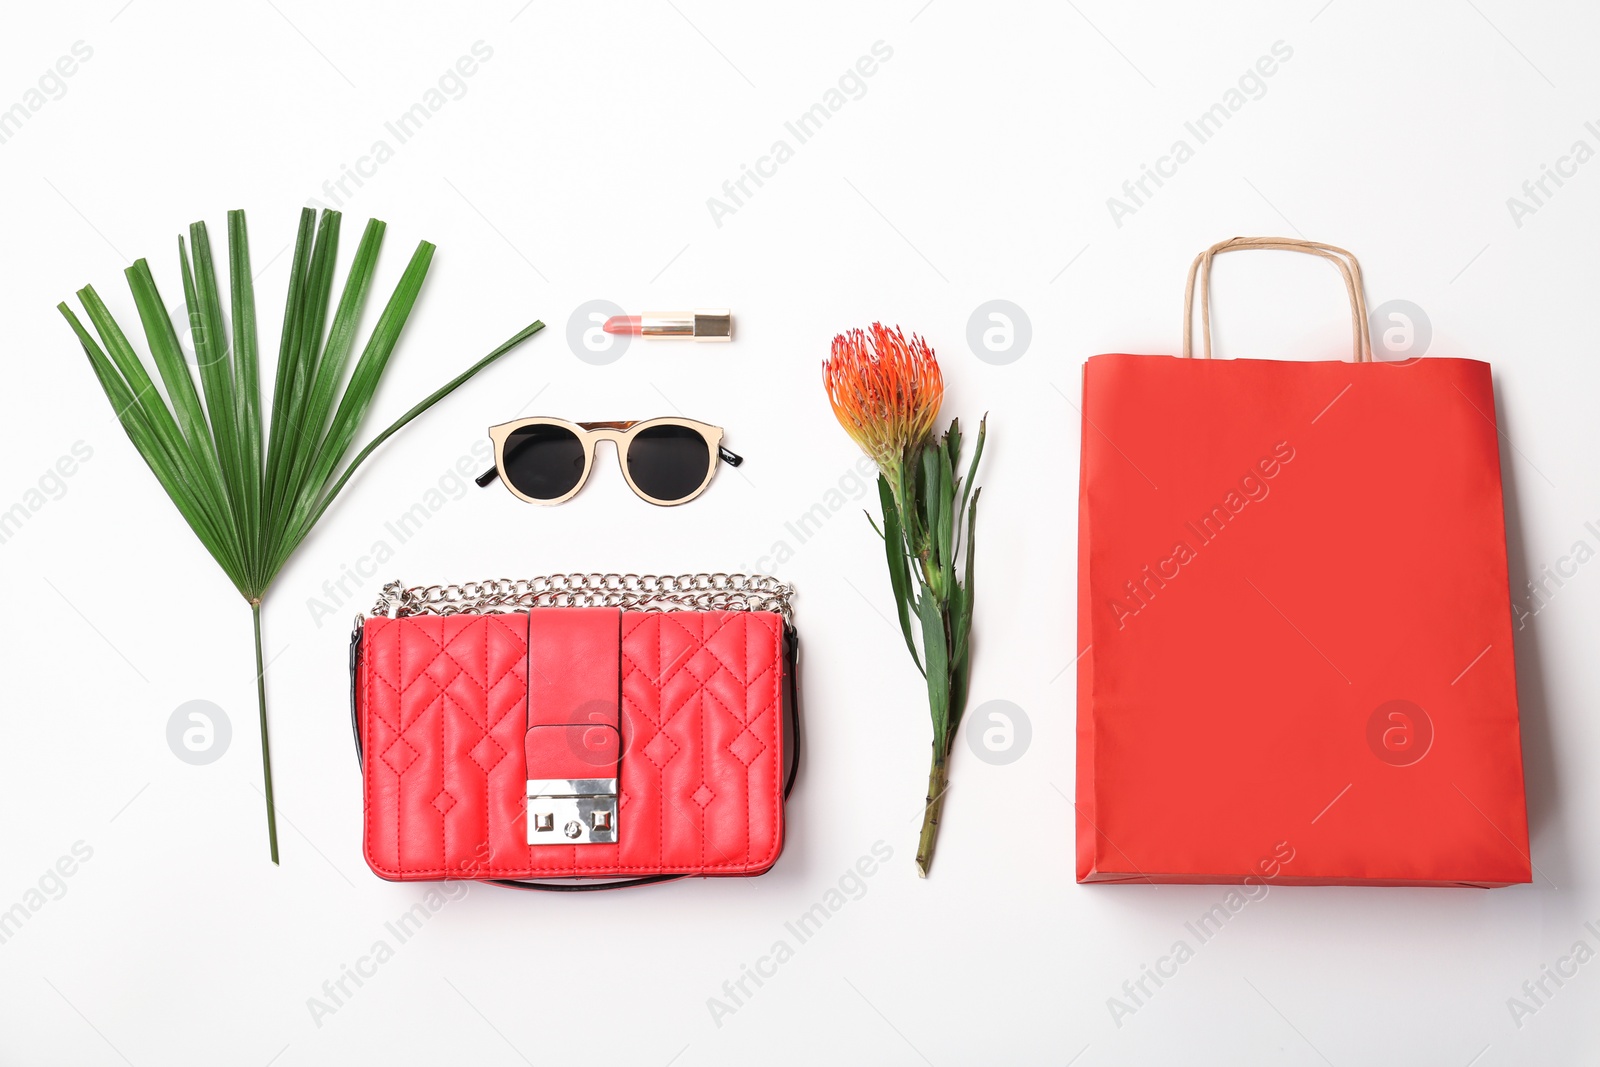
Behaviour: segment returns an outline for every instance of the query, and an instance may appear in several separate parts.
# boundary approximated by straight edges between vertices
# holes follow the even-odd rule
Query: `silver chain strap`
[[[371,613],[376,616],[449,615],[464,613],[490,614],[509,613],[537,607],[601,606],[637,611],[699,610],[704,611],[767,611],[777,613],[791,626],[793,587],[769,575],[703,573],[672,576],[625,574],[572,573],[521,579],[494,579],[456,584],[407,587],[398,579],[384,585]]]

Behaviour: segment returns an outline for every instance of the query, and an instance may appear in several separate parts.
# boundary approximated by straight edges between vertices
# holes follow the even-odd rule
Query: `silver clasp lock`
[[[572,845],[617,842],[618,796],[618,779],[528,779],[526,802],[528,838],[529,845]]]

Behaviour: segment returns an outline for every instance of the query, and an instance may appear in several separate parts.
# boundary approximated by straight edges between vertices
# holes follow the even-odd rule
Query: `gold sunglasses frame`
[[[679,417],[661,417],[641,421],[577,422],[551,417],[530,417],[491,426],[488,434],[494,446],[495,470],[509,491],[520,500],[536,505],[553,506],[569,501],[584,488],[593,470],[597,445],[603,441],[613,442],[624,479],[635,495],[656,506],[671,507],[687,503],[702,495],[714,478],[719,463],[723,461],[721,443],[724,433],[721,427]],[[705,440],[708,448],[709,463],[705,478],[692,493],[679,499],[667,500],[654,497],[642,490],[634,481],[628,468],[627,449],[633,438],[642,431],[659,426],[675,426],[693,430]],[[529,496],[515,487],[505,475],[505,448],[511,434],[517,430],[540,425],[556,426],[572,432],[583,445],[585,462],[581,475],[572,489],[561,497],[545,499]]]

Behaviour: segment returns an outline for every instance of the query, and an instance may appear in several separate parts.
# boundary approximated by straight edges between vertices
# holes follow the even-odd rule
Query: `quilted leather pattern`
[[[750,612],[628,612],[621,614],[620,675],[622,755],[617,845],[528,846],[524,817],[528,683],[528,615],[434,616],[366,620],[357,680],[358,712],[365,756],[365,856],[373,872],[386,879],[606,877],[652,874],[746,875],[762,873],[776,861],[783,842],[782,623],[776,615]]]

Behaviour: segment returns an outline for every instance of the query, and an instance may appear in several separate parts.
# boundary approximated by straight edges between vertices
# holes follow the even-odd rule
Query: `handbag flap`
[[[533,608],[528,615],[528,694],[525,751],[527,776],[530,781],[616,779],[620,757],[620,610],[602,607]],[[558,833],[553,825],[544,832]]]
[[[366,619],[355,685],[364,753],[365,855],[371,869],[385,879],[617,877],[656,874],[745,875],[766,871],[783,847],[782,619],[766,612],[621,612],[616,609],[542,608],[531,614],[419,616]],[[529,779],[607,778],[613,765],[618,779],[616,843],[529,845],[527,794]]]

